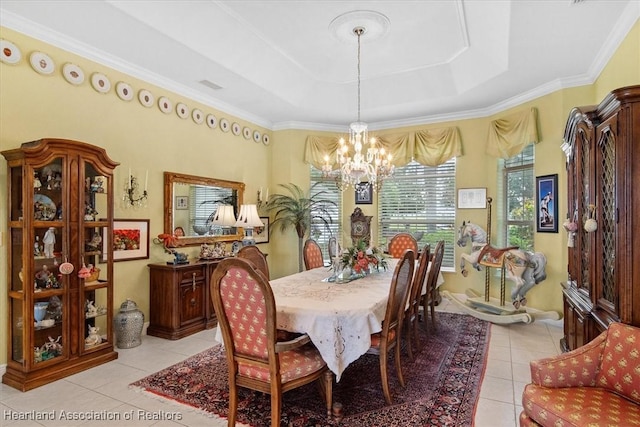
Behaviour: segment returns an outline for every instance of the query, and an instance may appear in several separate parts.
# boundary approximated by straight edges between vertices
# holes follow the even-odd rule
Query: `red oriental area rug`
[[[345,370],[339,383],[334,384],[333,401],[343,404],[343,418],[339,420],[326,418],[324,405],[316,385],[311,384],[285,394],[282,412],[282,426],[338,426],[361,427],[384,426],[471,426],[483,377],[489,338],[489,323],[470,316],[442,312],[437,314],[437,330],[421,336],[421,349],[413,363],[403,354],[403,369],[406,385],[404,389],[398,383],[392,359],[389,363],[390,385],[394,402],[390,407],[385,404],[380,377],[378,358],[373,355],[364,355]],[[226,357],[222,347],[217,345],[179,363],[131,384],[146,391],[225,418],[228,410],[228,377]],[[240,388],[237,421],[256,427],[268,427],[270,420],[270,396]]]

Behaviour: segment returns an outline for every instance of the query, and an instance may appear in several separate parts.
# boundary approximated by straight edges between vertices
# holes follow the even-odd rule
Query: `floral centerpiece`
[[[349,267],[355,274],[362,274],[374,270],[379,271],[380,268],[387,269],[387,263],[382,251],[375,247],[367,247],[366,243],[363,240],[359,239],[354,246],[344,250],[341,259],[343,269]]]

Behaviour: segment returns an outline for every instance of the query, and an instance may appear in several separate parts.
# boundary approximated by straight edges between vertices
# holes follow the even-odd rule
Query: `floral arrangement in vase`
[[[379,271],[380,268],[387,269],[387,263],[382,251],[375,247],[367,247],[366,243],[363,240],[359,239],[354,246],[344,250],[341,257],[342,263],[342,268],[349,267],[354,273],[359,274],[366,273],[373,270]]]

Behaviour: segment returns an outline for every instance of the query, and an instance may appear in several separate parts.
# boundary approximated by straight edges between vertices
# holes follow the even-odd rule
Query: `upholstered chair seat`
[[[551,426],[555,427],[582,426],[594,427],[601,426],[640,426],[640,328],[618,323],[612,323],[609,328],[589,343],[570,352],[544,359],[532,361],[530,365],[532,382],[525,387],[522,399],[523,410],[519,418],[520,426]]]

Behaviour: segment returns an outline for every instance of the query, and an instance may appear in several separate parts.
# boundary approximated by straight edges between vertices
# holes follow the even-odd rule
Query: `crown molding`
[[[207,106],[273,131],[302,129],[307,130],[343,133],[348,131],[348,123],[343,126],[321,123],[286,121],[275,123],[223,102],[204,96],[200,92],[165,78],[147,69],[140,68],[88,45],[54,31],[7,11],[3,10],[0,16],[0,25],[4,26],[121,72]],[[586,75],[558,79],[485,108],[442,114],[368,123],[371,130],[391,129],[459,120],[479,118],[490,116],[562,89],[593,84],[604,69],[619,46],[640,17],[640,1],[629,3],[617,24],[594,59]]]

